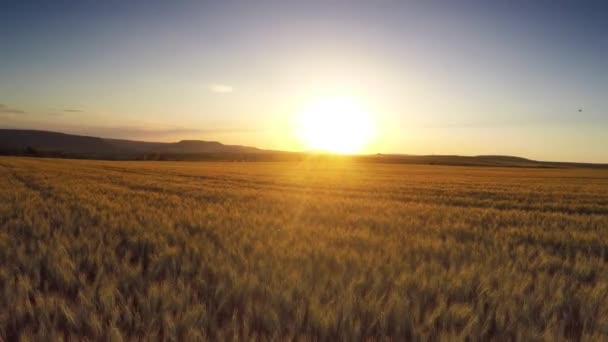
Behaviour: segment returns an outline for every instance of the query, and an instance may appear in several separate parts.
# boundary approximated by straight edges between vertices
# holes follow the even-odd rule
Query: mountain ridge
[[[49,131],[18,129],[0,129],[0,155],[93,159],[116,160],[164,160],[187,161],[219,160],[242,161],[283,161],[344,159],[367,162],[458,166],[519,167],[544,168],[595,168],[608,169],[608,164],[538,161],[517,156],[501,155],[479,155],[475,156],[443,155],[381,154],[343,156],[321,153],[279,151],[239,145],[229,145],[216,141],[194,140],[182,140],[175,142],[154,142],[123,139],[106,138]]]
[[[105,138],[82,135],[77,135],[50,131],[32,130],[0,129],[0,150],[23,150],[29,148],[41,152],[61,152],[67,154],[89,153],[97,155],[112,154],[164,153],[260,153],[264,151],[254,147],[236,145],[226,145],[216,141],[192,140],[182,140],[175,142],[153,142],[122,139]]]

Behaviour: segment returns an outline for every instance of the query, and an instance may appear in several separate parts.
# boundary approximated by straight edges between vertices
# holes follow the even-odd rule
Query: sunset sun
[[[300,141],[307,149],[337,153],[347,154],[360,153],[373,137],[375,132],[374,123],[370,114],[362,104],[354,98],[344,97],[326,97],[311,102],[298,113],[296,133]]]

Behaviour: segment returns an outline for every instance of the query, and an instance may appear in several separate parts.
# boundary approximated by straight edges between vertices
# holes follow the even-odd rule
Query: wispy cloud
[[[180,128],[149,128],[127,127],[89,127],[82,130],[104,137],[109,136],[109,137],[132,138],[151,137],[174,136],[185,135],[200,134],[204,132],[198,129]]]
[[[80,109],[66,108],[68,109],[63,109],[64,112],[71,113],[81,113],[85,111]]]
[[[23,110],[16,108],[10,107],[4,104],[0,104],[0,114],[7,114],[13,116],[19,114],[24,114],[27,113]]]
[[[256,132],[261,130],[256,128],[216,128],[202,129],[178,127],[135,127],[131,126],[111,127],[93,127],[95,126],[88,127],[78,126],[65,129],[58,128],[61,131],[66,131],[69,133],[96,136],[107,138],[152,141],[175,141],[185,139],[200,139],[205,140],[205,138],[211,135],[222,134],[243,133]]]
[[[232,86],[224,84],[212,84],[209,86],[209,90],[216,93],[230,93],[234,91],[234,89]]]

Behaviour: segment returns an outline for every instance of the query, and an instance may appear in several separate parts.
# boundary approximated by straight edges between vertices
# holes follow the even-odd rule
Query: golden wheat
[[[2,157],[0,163],[0,338],[7,340],[101,339],[110,340],[223,340],[227,339],[280,340],[337,340],[384,339],[402,340],[505,339],[529,340],[582,339],[608,339],[608,176],[607,170],[489,168],[370,164],[335,161],[258,163],[113,162],[36,159]]]

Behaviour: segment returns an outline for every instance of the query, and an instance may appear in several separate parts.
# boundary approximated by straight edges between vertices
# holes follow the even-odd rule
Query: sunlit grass
[[[507,169],[316,162],[306,163],[231,163],[111,162],[0,158],[0,337],[5,340],[30,337],[45,340],[66,338],[158,340],[285,339],[352,340],[388,337],[396,340],[485,339],[555,340],[561,338],[602,340],[608,337],[608,173],[594,170]]]

